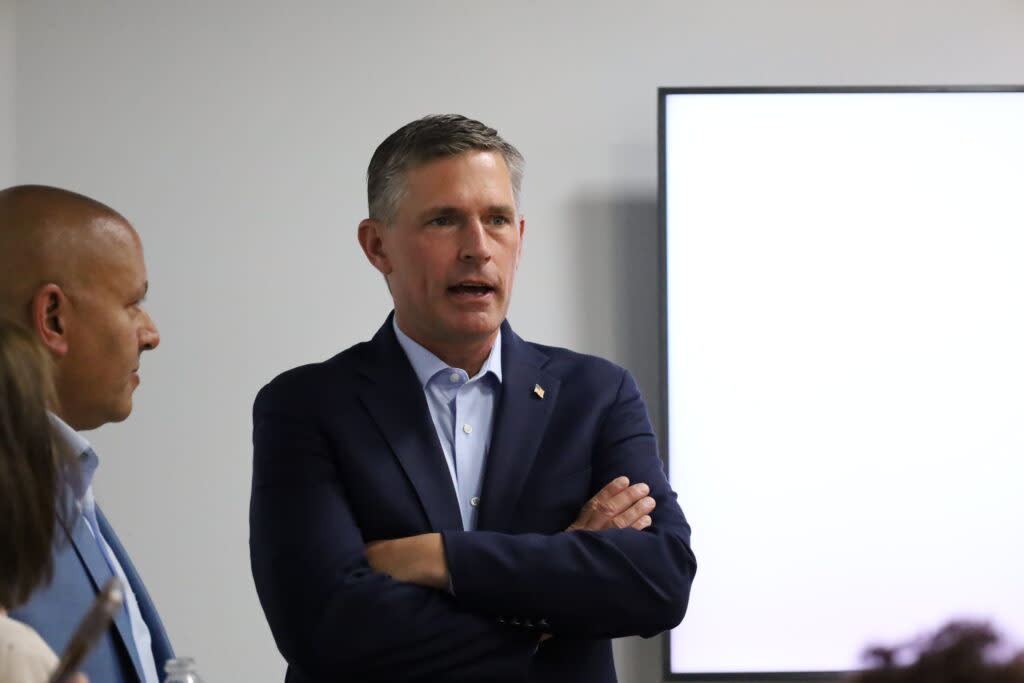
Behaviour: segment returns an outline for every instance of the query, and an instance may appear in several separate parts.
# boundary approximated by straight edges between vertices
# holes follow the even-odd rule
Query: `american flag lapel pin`
[[[533,392],[539,399],[543,399],[545,395],[545,389],[538,384],[535,384],[534,389],[533,387]]]

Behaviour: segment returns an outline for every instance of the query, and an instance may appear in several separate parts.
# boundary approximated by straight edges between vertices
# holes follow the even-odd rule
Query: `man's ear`
[[[40,341],[53,353],[58,356],[62,356],[68,353],[67,326],[70,303],[60,286],[53,283],[49,283],[39,288],[33,296],[30,302],[30,326],[35,332]]]
[[[368,218],[360,222],[358,230],[358,240],[367,258],[373,266],[385,276],[389,275],[393,269],[384,244],[383,236],[386,226],[380,221]]]
[[[519,260],[520,262],[523,246],[523,241],[525,230],[525,216],[520,215],[519,220],[519,224],[518,228],[519,232],[519,242],[516,257],[516,265],[518,268]]]

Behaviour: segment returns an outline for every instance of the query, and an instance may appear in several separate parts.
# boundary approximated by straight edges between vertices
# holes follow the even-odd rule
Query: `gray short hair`
[[[520,191],[525,161],[519,151],[499,136],[496,130],[480,122],[460,115],[449,114],[427,116],[407,124],[390,135],[378,146],[372,157],[367,170],[367,186],[369,218],[389,224],[395,220],[398,206],[405,188],[404,175],[408,169],[438,158],[458,155],[472,150],[497,152],[501,154],[508,168],[516,207],[520,205]]]

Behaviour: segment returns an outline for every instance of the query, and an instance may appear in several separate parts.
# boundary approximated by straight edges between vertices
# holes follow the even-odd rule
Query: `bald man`
[[[126,219],[108,206],[84,196],[59,188],[26,185],[0,190],[0,314],[28,325],[54,358],[58,403],[51,416],[58,444],[81,457],[82,481],[73,489],[81,514],[73,523],[68,541],[55,547],[53,582],[36,592],[27,604],[12,612],[11,616],[32,626],[58,652],[64,649],[77,623],[109,577],[116,574],[127,587],[125,605],[82,668],[93,683],[159,683],[165,660],[174,656],[158,614],[133,564],[93,497],[91,482],[99,460],[81,432],[126,419],[131,412],[141,353],[159,345],[159,331],[141,304],[149,287],[140,238]]]

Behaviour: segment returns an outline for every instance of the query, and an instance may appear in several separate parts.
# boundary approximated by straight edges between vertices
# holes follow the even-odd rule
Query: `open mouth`
[[[484,296],[494,291],[494,287],[483,283],[465,282],[449,287],[448,291],[456,295],[477,296]]]

